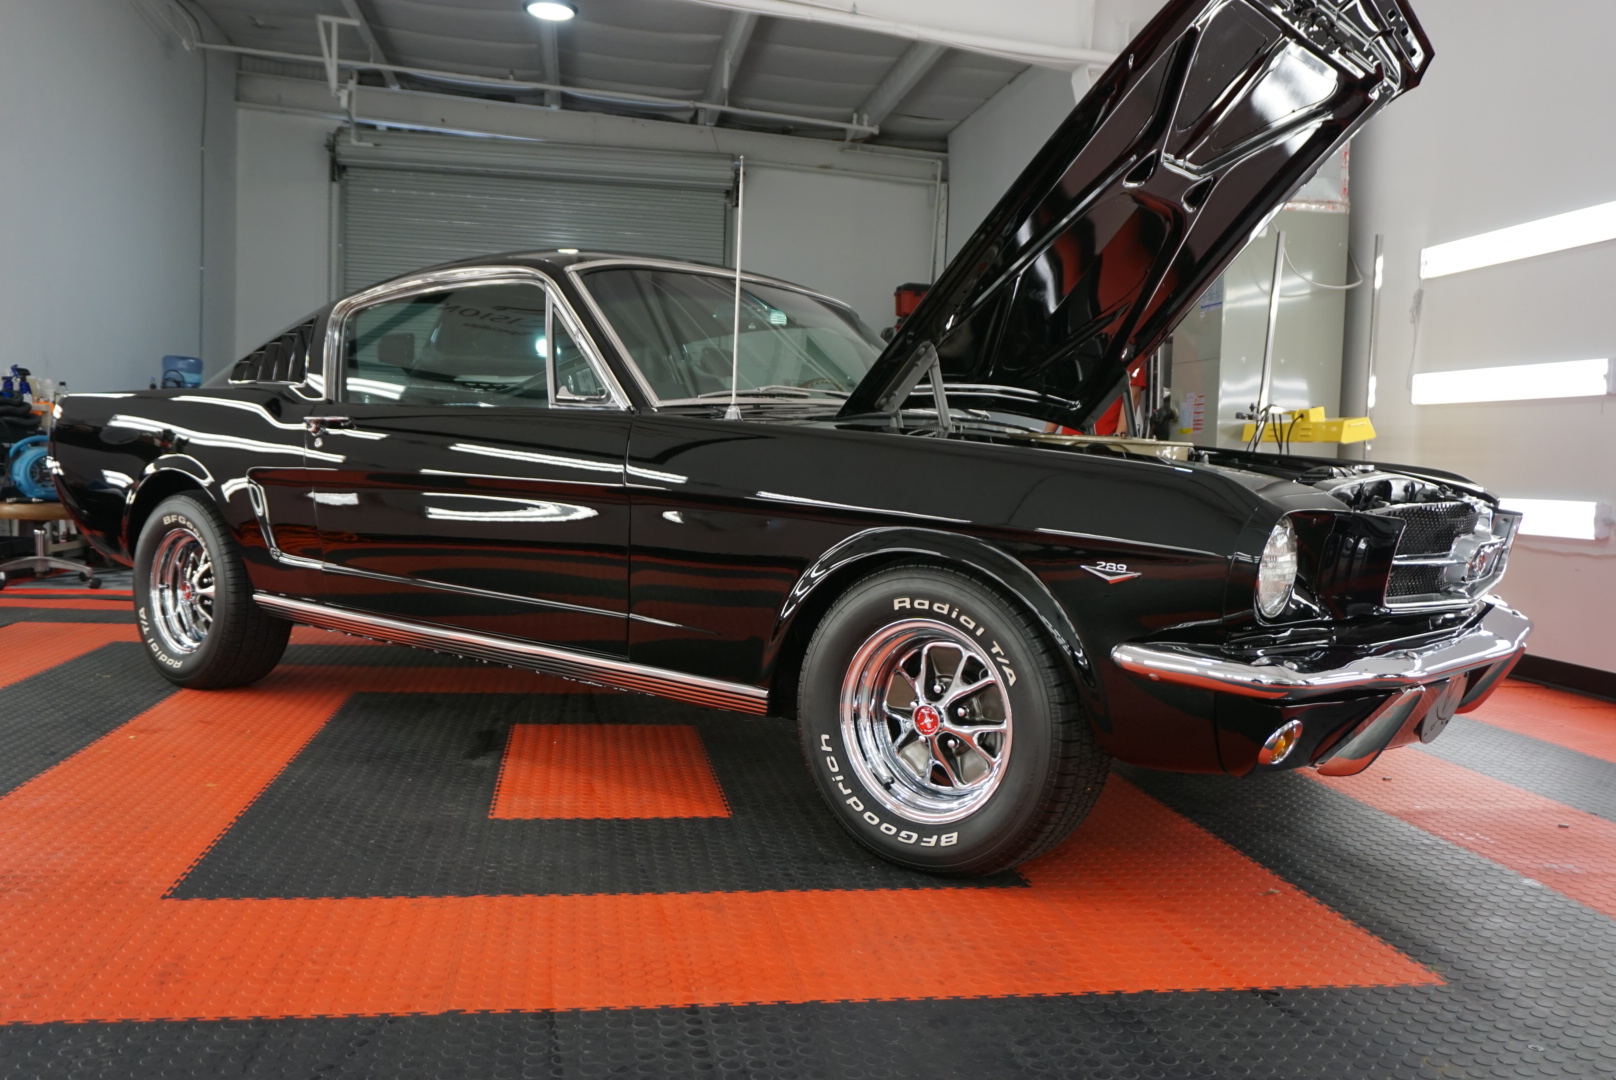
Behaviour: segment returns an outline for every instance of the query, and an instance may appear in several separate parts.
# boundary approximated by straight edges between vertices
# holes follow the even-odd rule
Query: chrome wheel
[[[213,621],[215,587],[213,562],[201,538],[188,528],[180,527],[164,535],[152,560],[150,576],[150,597],[155,627],[167,648],[178,654],[192,654],[204,643]]]
[[[962,632],[934,622],[915,620],[886,625],[869,638],[853,657],[844,679],[840,701],[840,720],[853,771],[885,808],[915,822],[947,823],[970,815],[987,801],[1002,779],[1011,748],[1012,727],[1009,697],[997,668],[975,642]]]

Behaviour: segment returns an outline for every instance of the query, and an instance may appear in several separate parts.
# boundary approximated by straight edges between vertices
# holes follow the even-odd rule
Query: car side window
[[[556,402],[601,402],[607,400],[607,392],[574,335],[568,328],[559,308],[552,300],[548,337],[554,358],[554,394]]]
[[[343,398],[350,402],[439,406],[544,408],[552,404],[605,402],[609,397],[562,309],[549,290],[535,284],[505,283],[465,286],[417,294],[371,305],[350,315],[343,331]]]

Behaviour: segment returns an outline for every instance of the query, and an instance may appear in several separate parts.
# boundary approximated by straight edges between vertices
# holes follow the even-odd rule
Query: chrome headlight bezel
[[[1293,600],[1300,569],[1299,543],[1296,530],[1289,517],[1283,517],[1270,533],[1258,562],[1254,593],[1254,609],[1260,617],[1269,620],[1278,619],[1289,608]]]

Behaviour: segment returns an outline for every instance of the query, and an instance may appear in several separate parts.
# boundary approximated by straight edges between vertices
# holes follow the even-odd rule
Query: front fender
[[[837,591],[859,564],[897,556],[919,556],[949,564],[966,566],[998,584],[1037,617],[1060,647],[1064,659],[1086,694],[1095,692],[1098,683],[1089,655],[1069,617],[1042,581],[1022,563],[982,539],[944,531],[900,526],[868,529],[848,537],[821,555],[798,579],[777,616],[765,656],[778,658],[803,610],[818,610],[826,589]]]

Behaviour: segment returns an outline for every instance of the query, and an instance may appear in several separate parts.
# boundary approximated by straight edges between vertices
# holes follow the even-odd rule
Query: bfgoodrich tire
[[[813,635],[804,659],[798,700],[801,743],[811,774],[834,815],[860,843],[896,863],[933,872],[972,876],[1006,869],[1055,847],[1083,820],[1097,799],[1109,770],[1109,758],[1097,743],[1080,708],[1070,674],[1044,630],[989,584],[965,573],[927,566],[896,566],[856,582],[831,608]]]
[[[167,680],[186,688],[211,689],[242,686],[259,680],[277,665],[285,650],[291,624],[268,615],[253,601],[253,591],[237,545],[216,511],[203,498],[177,494],[160,503],[148,518],[137,543],[134,570],[135,605],[141,638],[155,667]]]

